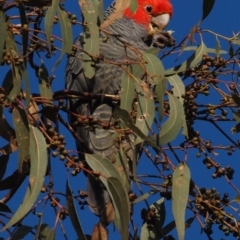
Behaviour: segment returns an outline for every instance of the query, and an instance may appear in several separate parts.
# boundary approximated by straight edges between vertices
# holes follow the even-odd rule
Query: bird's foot
[[[173,38],[171,33],[167,31],[162,31],[158,33],[153,36],[152,45],[152,46],[161,48],[170,47],[174,46],[175,44],[175,39]]]

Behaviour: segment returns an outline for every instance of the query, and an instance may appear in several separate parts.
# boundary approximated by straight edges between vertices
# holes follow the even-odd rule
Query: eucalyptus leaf
[[[207,49],[206,45],[202,42],[198,48],[196,49],[195,53],[191,55],[188,59],[181,64],[173,68],[164,71],[166,76],[172,75],[185,71],[190,68],[196,65],[197,65],[197,63],[201,61],[204,54],[207,54]]]
[[[21,219],[30,211],[38,196],[42,188],[46,172],[47,167],[47,163],[48,157],[47,159],[46,143],[41,131],[31,125],[30,130],[30,155],[31,163],[29,179],[29,185],[27,191],[25,195],[22,203],[17,210],[10,220],[0,231],[3,231],[10,227],[16,223]]]
[[[182,163],[180,163],[176,168],[173,173],[172,182],[172,208],[173,214],[175,221],[178,234],[178,239],[180,240],[184,240],[185,228],[185,213],[188,200],[190,181],[191,177],[190,176],[190,171],[187,165]]]

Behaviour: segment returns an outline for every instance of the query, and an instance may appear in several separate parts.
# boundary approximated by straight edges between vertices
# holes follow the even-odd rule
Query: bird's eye
[[[153,12],[152,11],[152,6],[148,5],[146,6],[145,7],[146,11],[149,13]]]

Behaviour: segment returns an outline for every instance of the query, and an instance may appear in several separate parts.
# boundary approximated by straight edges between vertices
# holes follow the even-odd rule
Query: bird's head
[[[135,23],[142,25],[148,32],[149,35],[153,35],[157,32],[163,30],[167,25],[172,15],[173,11],[172,5],[169,0],[137,0],[138,6],[137,10],[135,12],[131,12],[130,8],[127,8],[124,12],[124,17],[132,19]]]

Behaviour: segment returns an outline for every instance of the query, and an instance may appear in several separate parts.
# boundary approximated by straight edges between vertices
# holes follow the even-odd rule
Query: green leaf
[[[206,45],[202,42],[200,46],[197,48],[195,53],[191,55],[188,59],[181,64],[173,68],[166,70],[164,74],[167,76],[179,73],[185,71],[190,68],[196,65],[197,65],[198,62],[201,61],[204,54],[207,54],[207,49]]]
[[[10,92],[8,96],[8,100],[11,101],[15,100],[15,99],[19,93],[20,95],[21,87],[21,77],[19,72],[19,68],[17,67],[13,64],[11,64],[12,73],[13,79],[13,87]],[[18,50],[17,52],[16,46],[13,35],[10,31],[7,31],[6,42],[6,47],[8,51],[9,51],[12,56],[19,55]]]
[[[137,0],[130,0],[130,6],[129,7],[131,12],[134,13],[135,13],[138,7],[138,3]]]
[[[185,86],[182,80],[179,76],[180,75],[174,74],[176,75],[168,76],[167,79],[169,82],[172,87],[173,85],[173,92],[174,96],[178,97],[182,104],[183,104],[183,100],[182,96],[185,95]]]
[[[129,176],[130,172],[128,161],[126,154],[123,150],[124,149],[120,149],[117,154],[116,156],[116,160],[113,164],[115,168],[118,172],[120,176],[121,180],[122,183],[127,192],[131,191],[129,190],[131,189]]]
[[[236,202],[240,204],[240,195],[238,195],[232,200],[230,201],[232,202]]]
[[[118,119],[120,118],[122,123],[124,126],[125,127],[129,128],[142,139],[146,140],[146,137],[138,127],[136,127],[132,121],[132,120],[129,113],[125,110],[121,109],[120,107],[116,106],[114,109],[113,113],[113,117],[116,119]]]
[[[118,171],[117,170],[112,164],[110,161],[105,158],[104,158],[99,155],[95,154],[85,154],[85,158],[88,164],[94,172],[95,171],[100,172],[101,174],[107,178],[109,177],[113,177],[118,178],[121,183],[121,178]]]
[[[118,172],[114,167],[111,162],[104,158],[98,155],[94,154],[85,154],[85,158],[88,164],[93,170],[101,173],[99,178],[107,189],[108,192],[113,202],[114,208],[116,213],[115,216],[115,223],[119,230],[122,235],[122,239],[128,239],[128,228],[127,228],[130,216],[130,206],[128,194],[125,189],[121,180],[121,178]]]
[[[169,223],[161,229],[162,237],[162,238],[169,234],[176,226],[175,221],[172,221]],[[194,221],[195,217],[190,217],[192,218],[188,218],[185,223],[185,230],[190,227],[191,223]]]
[[[12,118],[16,134],[17,141],[18,147],[18,168],[19,172],[22,172],[23,171],[22,166],[23,168],[23,163],[28,161],[29,159],[29,149],[30,137],[28,118],[26,113],[24,109],[20,108],[19,106],[15,106],[12,113]]]
[[[128,224],[130,220],[130,207],[128,197],[128,195],[118,178],[110,177],[108,179],[107,177],[107,182],[108,186],[106,186],[111,197],[114,206],[115,212],[115,217],[114,221],[119,230],[121,234],[122,239],[128,239],[129,232],[128,229]]]
[[[6,93],[6,95],[10,95],[9,94],[11,91],[13,87],[13,78],[12,69],[10,69],[6,74],[3,81],[2,86],[2,87]],[[7,97],[4,99],[5,100]]]
[[[104,18],[104,1],[102,0],[93,0],[94,6],[95,4],[97,11],[98,9],[97,13],[100,25],[101,25],[102,22],[103,24]]]
[[[202,21],[208,16],[212,9],[214,5],[215,1],[216,0],[204,0],[203,3],[203,7],[202,5],[203,10]]]
[[[215,49],[211,48],[207,48],[207,52],[209,53],[213,53],[216,54],[216,47]],[[219,49],[218,53],[220,54],[218,55],[223,54],[227,54],[229,53],[225,50],[223,50]]]
[[[152,47],[148,48],[145,52],[146,53],[152,54],[153,55],[157,57],[158,57],[158,55],[160,51],[159,49],[154,47]],[[160,61],[159,57],[158,60]]]
[[[63,39],[62,46],[61,56],[60,57],[55,64],[53,68],[53,70],[58,66],[61,61],[63,57],[66,53],[70,53],[72,49],[73,38],[72,35],[72,26],[69,18],[68,15],[65,10],[63,10],[59,5],[57,8],[57,13],[58,13],[61,30],[62,38]]]
[[[240,107],[240,98],[237,94],[233,93],[232,95],[231,93],[231,96],[234,102]]]
[[[3,153],[0,157],[0,181],[1,181],[6,171],[7,166],[9,159],[9,155],[3,155]]]
[[[43,106],[48,106],[53,107],[53,94],[51,88],[51,84],[48,72],[44,64],[42,62],[42,65],[38,68],[37,75],[37,76],[39,80],[39,88],[41,97],[46,99],[48,101],[45,103],[43,103]]]
[[[12,212],[9,207],[5,204],[0,202],[0,212],[5,212],[12,213]],[[1,157],[2,157],[2,156],[1,155]]]
[[[0,30],[1,34],[0,41],[0,64],[2,61],[3,53],[5,40],[6,38],[7,24],[6,22],[7,18],[5,12],[0,10]]]
[[[149,85],[142,81],[140,85],[136,85],[136,89],[138,105],[137,111],[136,124],[135,124],[138,129],[146,136],[149,132],[151,129],[152,124],[155,116],[155,104],[152,90],[150,89]],[[138,135],[137,139],[135,140],[135,144],[141,143],[144,139],[142,138]]]
[[[51,230],[48,235],[47,234],[46,240],[55,240],[55,237],[56,233],[55,235],[56,229],[54,229],[56,228],[52,229]]]
[[[49,224],[41,224],[38,238],[40,240],[46,240],[47,237],[51,230],[49,226],[47,225]]]
[[[157,98],[159,103],[158,108],[159,120],[161,121],[163,119],[164,111],[164,95],[167,88],[167,79],[165,78],[161,79],[159,79],[155,90]]]
[[[134,200],[133,204],[135,204],[142,201],[147,199],[148,197],[157,193],[159,191],[155,190],[151,190],[147,192]]]
[[[20,64],[18,68],[19,68],[19,72],[21,73],[21,77],[22,77],[24,82],[26,94],[26,107],[28,108],[30,104],[30,84],[28,74],[28,72],[24,65],[25,64]]]
[[[232,111],[233,113],[233,115],[235,119],[238,123],[238,124],[234,126],[231,130],[232,133],[235,134],[240,132],[240,113],[236,112],[237,111]]]
[[[185,95],[185,86],[181,78],[176,74],[168,77],[167,78],[171,86],[172,84],[173,88],[173,92],[174,96],[178,97],[181,102],[184,108],[184,98],[183,100],[182,96]],[[184,114],[181,116],[182,120],[182,125],[183,129],[182,134],[186,136],[188,139],[188,130],[186,122],[186,115]]]
[[[39,235],[41,230],[42,224],[42,222],[43,214],[41,213],[38,214],[39,219],[38,224],[39,225],[35,226],[36,230],[36,233],[34,237],[34,240],[36,240],[40,239]]]
[[[138,64],[134,64],[133,66],[133,70],[132,71],[133,77],[135,80],[135,82],[140,83],[140,80],[145,73],[145,72],[142,65]]]
[[[10,101],[14,100],[20,92],[21,90],[21,78],[23,78],[25,86],[26,94],[26,106],[28,109],[30,102],[30,85],[28,77],[28,74],[24,65],[25,64],[20,64],[18,67],[13,61],[11,64],[13,80],[13,88],[11,88],[11,92],[9,93],[8,98]],[[19,52],[15,42],[14,36],[13,36],[12,32],[8,31],[7,30],[6,43],[6,47],[7,49],[10,53],[12,57],[16,56],[21,56],[20,52]]]
[[[153,220],[153,224],[149,225],[149,224],[145,222],[142,227],[141,229],[141,233],[140,240],[145,240],[149,239],[153,240],[157,240],[162,237],[161,230],[165,220],[166,210],[165,212],[164,198],[162,198],[150,206],[150,209],[154,209],[155,211],[155,217]]]
[[[15,240],[24,239],[24,237],[34,228],[29,226],[23,225],[19,227],[16,231],[11,237],[11,240]]]
[[[230,57],[233,57],[234,55],[234,48],[233,50],[232,44],[229,49],[229,53]]]
[[[38,196],[42,188],[47,167],[47,148],[45,140],[41,132],[35,127],[31,126],[30,129],[30,159],[31,163],[29,179],[29,185],[25,196],[22,203],[19,207],[15,214],[13,215],[11,219],[0,231],[3,231],[16,223],[26,215],[30,211]]]
[[[10,92],[8,96],[8,100],[11,101],[15,100],[18,95],[20,94],[21,88],[21,77],[19,71],[19,69],[13,65],[12,67],[13,77],[13,87]]]
[[[184,114],[184,110],[183,106],[178,98],[170,94],[168,94],[170,107],[170,112],[168,120],[167,120],[163,123],[159,137],[160,144],[162,145],[171,141],[175,139],[181,129],[182,125],[182,123],[180,120]]]
[[[175,221],[178,234],[178,239],[180,240],[184,240],[185,228],[185,212],[188,200],[190,181],[190,171],[187,165],[182,163],[180,163],[174,171],[173,173],[172,184],[172,208],[173,214]]]
[[[152,78],[148,79],[151,81],[152,79],[152,84],[156,85],[158,82],[164,78],[164,68],[160,59],[156,56],[150,53],[144,52],[143,55],[143,59],[144,59],[146,63],[145,65],[146,71],[150,76]]]
[[[240,45],[240,39],[235,39],[231,41],[232,43],[236,45]]]
[[[52,0],[52,6],[48,7],[44,20],[44,25],[46,37],[49,49],[51,50],[51,42],[50,42],[52,30],[54,17],[56,13],[59,2],[59,0]]]
[[[215,51],[217,59],[220,55],[220,50],[221,46],[220,45],[220,40],[219,42],[217,35],[216,38],[216,50]]]
[[[170,142],[175,139],[182,127],[182,117],[184,114],[184,110],[182,105],[179,99],[173,95],[169,94],[168,93],[169,98],[170,110],[169,118],[164,122],[161,129],[160,134],[152,136],[148,136],[148,141],[152,146],[154,142],[156,146],[162,145]]]
[[[22,2],[19,2],[18,5],[20,16],[21,23],[22,29],[21,33],[22,35],[22,43],[23,53],[24,61],[26,64],[26,59],[28,44],[28,37],[29,33],[28,28],[28,23],[27,18],[25,12],[24,5],[23,7]]]
[[[66,207],[68,211],[70,219],[76,233],[77,233],[78,239],[85,240],[86,240],[85,234],[84,233],[82,229],[82,227],[77,214],[74,202],[74,200],[71,189],[69,183],[68,179],[66,185],[66,198],[67,202],[66,203]]]
[[[132,72],[132,66],[128,66],[126,70],[123,74],[122,76],[121,83],[121,91],[120,95],[121,99],[120,106],[123,110],[124,109],[129,112],[132,110],[132,104],[134,97],[135,88],[135,84],[134,80],[131,76]]]
[[[97,23],[97,15],[96,13],[97,11],[94,4],[92,4],[92,0],[86,0],[81,6],[82,13],[84,17],[84,23],[83,34],[84,42],[83,49],[92,56],[98,57],[99,55],[99,29]],[[94,75],[95,73],[95,69],[96,68],[92,67],[93,61],[91,57],[88,54],[84,53],[83,56],[83,64],[84,74],[87,78],[91,79]]]

